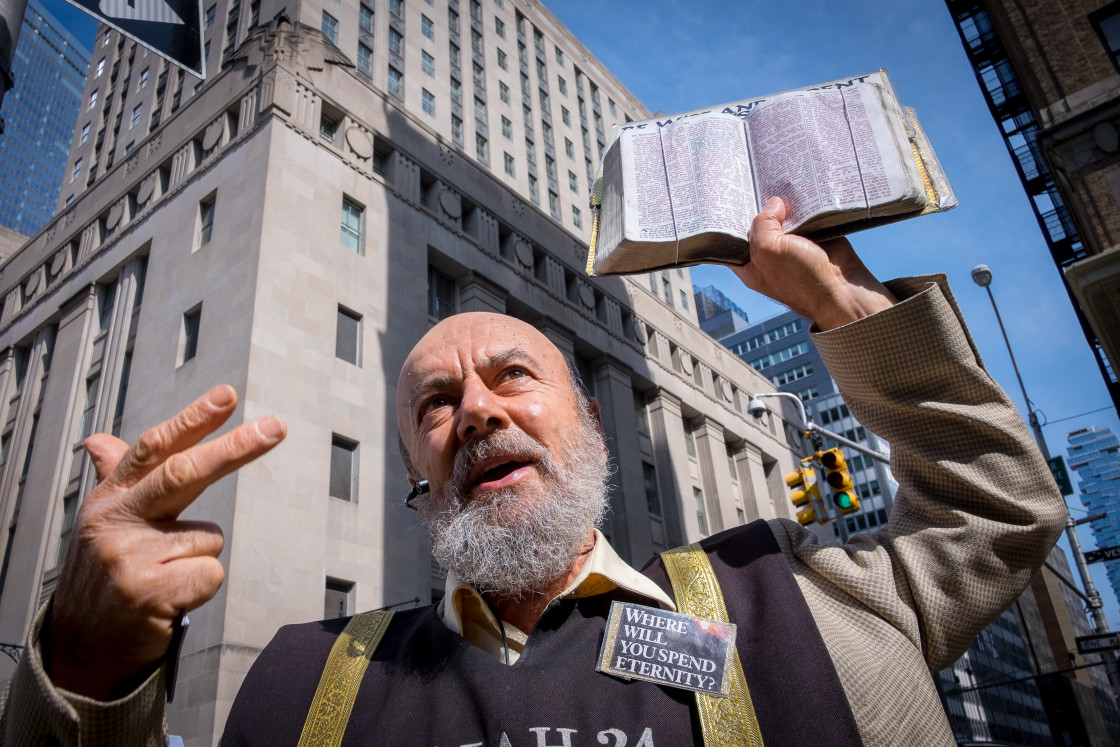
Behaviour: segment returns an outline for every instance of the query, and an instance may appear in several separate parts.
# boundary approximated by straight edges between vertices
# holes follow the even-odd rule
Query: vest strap
[[[732,668],[730,693],[727,698],[699,692],[695,694],[705,747],[763,747],[763,741],[739,656],[736,648]],[[698,543],[661,553],[661,557],[673,589],[678,611],[690,615],[720,622],[730,622],[720,587],[708,557]]]
[[[299,747],[338,747],[341,742],[361,683],[369,662],[388,627],[394,611],[376,611],[363,613],[353,616],[332,646],[298,743]]]

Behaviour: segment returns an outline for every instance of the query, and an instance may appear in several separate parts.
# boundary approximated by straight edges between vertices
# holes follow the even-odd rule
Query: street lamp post
[[[1035,408],[1026,391],[999,311],[990,287],[993,275],[990,268],[983,263],[972,268],[971,275],[975,283],[986,290],[990,300],[1011,360],[1014,371],[1028,411],[1028,422],[1032,430],[1037,445],[1044,457],[1049,461],[1050,455]],[[1098,632],[1109,632],[1109,627],[1103,611],[1102,602],[1093,582],[1076,531],[1076,522],[1067,512],[1066,533],[1085,591],[1085,597]],[[1060,578],[1064,579],[1061,574],[1057,574]]]

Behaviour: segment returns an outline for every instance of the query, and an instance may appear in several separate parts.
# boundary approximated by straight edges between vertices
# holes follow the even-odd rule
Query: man
[[[983,370],[943,281],[915,280],[879,284],[843,239],[819,245],[781,232],[784,206],[773,199],[753,223],[751,262],[736,272],[745,283],[815,321],[817,345],[856,416],[891,442],[900,491],[887,529],[824,547],[793,521],[758,522],[705,540],[703,551],[723,591],[752,707],[747,710],[766,744],[953,744],[929,674],[957,658],[975,634],[1012,601],[1047,555],[1063,525],[1065,508],[1056,490],[1037,492],[1049,474],[1014,407]],[[522,323],[495,315],[469,314],[441,322],[415,346],[400,374],[397,408],[401,444],[410,480],[428,479],[432,492],[417,501],[437,559],[449,568],[448,592],[441,606],[398,614],[374,651],[337,744],[542,745],[700,744],[706,729],[691,692],[596,672],[594,666],[611,601],[671,609],[678,602],[661,560],[640,574],[619,560],[594,527],[603,510],[607,463],[592,404],[581,397],[562,356],[543,336]],[[101,482],[85,501],[54,600],[33,627],[29,649],[12,683],[0,731],[10,742],[155,743],[162,739],[162,665],[176,615],[211,599],[223,579],[218,528],[176,519],[208,484],[271,449],[284,435],[284,424],[268,417],[201,444],[235,407],[233,390],[220,386],[130,447],[106,435],[86,442]],[[345,620],[285,627],[256,661],[230,713],[225,743],[296,743],[303,731],[325,667]]]

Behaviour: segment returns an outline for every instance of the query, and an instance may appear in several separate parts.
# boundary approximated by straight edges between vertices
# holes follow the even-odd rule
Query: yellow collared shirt
[[[476,589],[458,579],[453,573],[448,573],[445,585],[445,595],[438,608],[439,617],[448,628],[499,661],[511,664],[517,661],[528,639],[527,633],[508,623],[504,623],[506,647],[503,643],[502,626]],[[621,588],[663,604],[675,611],[675,606],[667,594],[651,580],[638,572],[622,560],[599,531],[595,529],[595,544],[579,575],[557,598],[582,598],[606,593]]]

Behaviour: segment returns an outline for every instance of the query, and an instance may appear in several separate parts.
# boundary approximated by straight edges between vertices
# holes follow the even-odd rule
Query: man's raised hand
[[[180,612],[193,610],[215,596],[224,578],[224,570],[217,558],[223,547],[222,531],[215,523],[178,520],[178,516],[209,485],[272,449],[286,435],[285,423],[271,416],[240,426],[204,444],[201,440],[222,425],[237,406],[237,394],[224,384],[211,390],[171,419],[145,432],[132,446],[104,433],[91,436],[84,445],[97,471],[98,485],[82,502],[54,598],[49,630],[44,639],[47,672],[56,686],[104,701],[126,694],[162,658],[170,642],[172,623]]]
[[[803,237],[782,232],[782,223],[786,216],[785,206],[779,198],[772,197],[753,221],[750,239],[751,262],[732,269],[748,287],[790,307],[793,311],[813,321],[821,331],[834,328],[887,308],[897,302],[897,298],[874,277],[855,253],[847,239],[836,239],[817,244]]]

